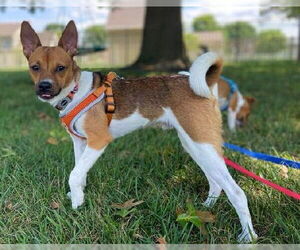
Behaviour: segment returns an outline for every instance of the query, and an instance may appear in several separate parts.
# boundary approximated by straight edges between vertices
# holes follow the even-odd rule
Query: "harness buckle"
[[[65,109],[66,107],[72,100],[69,96],[67,96],[61,100],[56,106],[56,108],[60,111]]]
[[[115,111],[115,105],[116,107],[115,103],[111,102],[106,102],[105,105],[105,112],[111,114],[113,114]]]

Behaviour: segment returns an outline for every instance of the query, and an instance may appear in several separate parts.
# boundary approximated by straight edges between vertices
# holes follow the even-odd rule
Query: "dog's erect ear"
[[[255,103],[256,99],[253,97],[247,96],[243,97],[245,98],[247,102],[251,105],[254,103]]]
[[[57,45],[61,47],[72,57],[77,54],[77,50],[78,34],[76,26],[74,22],[75,21],[70,21],[63,32],[61,37]]]
[[[24,21],[23,21],[21,25],[21,31],[20,35],[21,41],[23,48],[23,52],[27,59],[29,59],[29,58],[32,53],[37,47],[42,46],[40,40],[38,36],[29,23],[30,22]]]

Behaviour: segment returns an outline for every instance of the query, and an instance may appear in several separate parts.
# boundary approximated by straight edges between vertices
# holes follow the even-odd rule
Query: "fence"
[[[234,44],[224,41],[220,42],[217,46],[211,47],[209,43],[204,45],[210,51],[215,51],[223,57],[225,61],[234,61],[257,60],[296,60],[297,56],[297,47],[296,39],[288,39],[286,46],[284,49],[276,53],[259,53],[256,49],[257,40],[249,40],[240,42],[238,49]],[[125,47],[120,44],[120,48],[116,49],[112,52],[110,47],[106,50],[99,52],[92,53],[84,55],[79,55],[76,59],[80,67],[121,67],[129,65],[134,62],[135,58],[128,58],[122,49]],[[14,50],[10,51],[0,50],[0,68],[14,68],[14,69],[27,67],[27,62],[21,50]],[[188,55],[190,60],[194,60],[202,52],[199,43],[199,47],[192,49],[188,49],[189,46],[186,46]],[[111,55],[118,58],[118,61],[114,60]]]

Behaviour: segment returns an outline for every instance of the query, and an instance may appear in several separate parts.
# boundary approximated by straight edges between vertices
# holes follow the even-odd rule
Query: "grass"
[[[153,243],[160,237],[165,236],[168,243],[235,243],[240,227],[237,215],[223,193],[211,211],[216,217],[216,222],[206,225],[208,235],[201,234],[198,228],[191,225],[182,226],[176,222],[176,208],[186,208],[186,202],[189,198],[198,210],[208,210],[201,205],[207,195],[208,184],[204,176],[196,165],[182,149],[174,131],[165,131],[154,129],[138,131],[117,140],[111,144],[89,173],[85,204],[77,211],[72,210],[66,194],[68,190],[68,176],[74,164],[71,141],[65,131],[59,124],[56,111],[46,104],[40,103],[34,95],[33,86],[26,72],[1,71],[0,79],[0,243]],[[225,127],[225,140],[254,150],[291,159],[297,160],[300,152],[299,139],[300,126],[299,99],[300,65],[290,62],[250,62],[226,66],[224,74],[238,81],[242,93],[254,95],[258,100],[248,126],[231,135]],[[247,195],[255,229],[260,237],[257,243],[300,243],[300,208],[298,202],[275,191],[230,169],[234,178],[245,191]],[[225,155],[258,174],[300,193],[299,170],[289,170],[287,179],[281,175],[280,166],[255,160],[226,150]],[[126,216],[120,216],[119,211],[110,205],[114,203],[122,203],[132,198],[145,201]],[[49,137],[56,138],[58,145],[46,143]],[[118,72],[125,76],[134,75],[134,72]],[[60,207],[53,209],[53,201]]]

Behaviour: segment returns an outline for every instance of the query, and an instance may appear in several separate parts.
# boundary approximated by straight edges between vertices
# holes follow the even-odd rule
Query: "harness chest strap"
[[[66,128],[71,133],[79,137],[84,138],[76,133],[74,133],[74,131],[72,127],[72,122],[75,117],[82,111],[92,103],[94,102],[104,94],[105,102],[105,110],[107,117],[109,126],[112,119],[112,116],[115,110],[114,98],[113,97],[112,87],[111,85],[113,80],[117,77],[116,73],[112,72],[110,72],[106,77],[106,78],[103,85],[96,89],[77,105],[68,113],[65,116],[61,117],[61,122]]]

